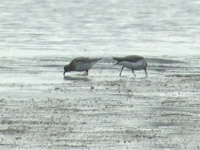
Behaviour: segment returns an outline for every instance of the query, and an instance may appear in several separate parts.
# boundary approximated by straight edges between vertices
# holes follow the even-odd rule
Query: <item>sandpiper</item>
[[[78,57],[74,59],[70,62],[70,63],[64,66],[64,71],[63,76],[64,74],[64,77],[66,72],[75,71],[85,71],[83,75],[88,75],[89,68],[90,70],[94,64],[102,58],[92,58],[82,57]]]
[[[147,62],[142,56],[134,55],[129,55],[131,56],[121,57],[114,57],[112,58],[118,62],[114,65],[122,65],[122,67],[120,73],[120,77],[121,75],[121,74],[124,68],[125,67],[132,70],[132,72],[136,78],[135,72],[134,74],[134,70],[139,70],[144,69],[146,76],[147,78],[147,66],[148,66]]]

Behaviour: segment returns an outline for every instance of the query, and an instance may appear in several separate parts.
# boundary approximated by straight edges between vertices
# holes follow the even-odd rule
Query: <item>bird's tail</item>
[[[98,58],[95,60],[99,61],[103,58]]]

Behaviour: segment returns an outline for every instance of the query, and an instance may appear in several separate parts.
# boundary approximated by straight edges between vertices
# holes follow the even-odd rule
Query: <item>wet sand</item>
[[[0,150],[121,150],[200,150],[200,143],[200,55],[200,21],[199,12],[200,4],[198,0],[188,1],[175,0],[167,1],[154,1],[142,0],[136,1],[103,0],[99,1],[89,0],[20,0],[14,1],[2,0],[0,4],[0,99]],[[140,55],[145,57],[149,63],[147,79],[143,71],[136,71],[136,79],[130,70],[125,69],[119,78],[120,66],[113,66],[112,56],[120,57],[129,55]],[[96,57],[104,57],[89,73],[89,76],[82,76],[82,73],[75,72],[69,73],[63,79],[63,66],[77,56]]]
[[[82,73],[74,72],[66,74],[65,78],[62,77],[63,66],[66,62],[64,57],[54,58],[15,59],[1,58],[1,64],[10,64],[10,66],[1,65],[0,106],[1,119],[0,122],[0,150],[11,149],[34,149],[41,150],[45,149],[96,150],[115,149],[126,150],[139,149],[143,150],[152,149],[165,149],[169,150],[180,149],[189,149],[196,150],[200,148],[200,88],[200,60],[198,56],[193,57],[175,58],[155,58],[146,57],[149,63],[147,79],[143,71],[136,71],[136,79],[130,70],[126,69],[119,78],[120,66],[112,66],[114,62],[110,59],[106,58],[97,63],[89,73],[89,76],[82,76]]]

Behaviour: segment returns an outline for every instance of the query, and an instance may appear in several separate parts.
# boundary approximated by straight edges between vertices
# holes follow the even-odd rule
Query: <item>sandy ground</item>
[[[89,0],[1,0],[0,7],[0,124],[0,150],[102,150],[200,150],[200,44],[200,16],[200,0],[172,0],[168,1],[130,0],[126,1],[114,0],[103,0],[97,1]],[[108,57],[115,56],[125,56],[128,55],[140,55],[146,57],[149,64],[147,79],[143,71],[136,71],[136,79],[130,70],[125,69],[121,77],[119,78],[120,66],[113,66],[114,62]],[[87,76],[82,76],[82,73],[76,72],[68,73],[63,79],[63,66],[77,56],[98,57],[107,57],[97,63]]]
[[[145,75],[143,71],[136,71],[137,76],[135,79],[130,70],[125,69],[121,77],[119,77],[120,66],[112,66],[113,62],[109,59],[100,61],[90,72],[88,76],[82,76],[82,74],[77,72],[68,73],[64,79],[62,75],[62,68],[65,60],[57,57],[57,64],[52,65],[55,60],[44,59],[40,59],[33,65],[21,65],[21,67],[14,67],[15,59],[10,62],[12,68],[1,68],[0,109],[0,150],[13,149],[38,149],[53,149],[102,150],[109,150],[113,149],[128,150],[139,149],[143,150],[152,149],[164,149],[168,150],[181,149],[189,149],[194,150],[200,149],[200,80],[199,57],[188,57],[180,59],[172,58],[167,60],[155,58],[148,58],[149,65],[148,78],[144,78]],[[19,64],[24,64],[24,60],[17,60]],[[12,60],[0,60],[5,63]],[[27,64],[31,60],[26,60]]]

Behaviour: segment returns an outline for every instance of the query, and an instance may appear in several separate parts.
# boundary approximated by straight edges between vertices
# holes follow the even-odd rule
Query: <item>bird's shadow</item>
[[[64,76],[64,80],[68,80],[81,81],[89,81],[90,79],[86,76],[81,75],[79,76]]]
[[[132,77],[129,79],[138,80],[148,80],[148,77]]]

